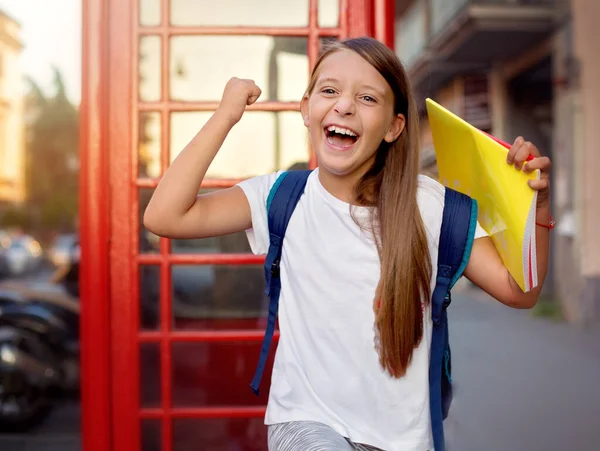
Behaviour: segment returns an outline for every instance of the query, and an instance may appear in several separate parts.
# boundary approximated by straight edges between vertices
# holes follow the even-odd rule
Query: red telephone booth
[[[81,116],[81,205],[80,228],[82,248],[82,372],[83,442],[85,451],[266,450],[266,428],[262,426],[267,394],[255,398],[249,387],[263,334],[267,306],[263,294],[262,258],[250,254],[244,235],[186,241],[158,239],[141,226],[142,213],[164,169],[216,108],[225,83],[230,76],[254,78],[264,94],[234,130],[209,171],[202,191],[232,186],[241,178],[313,162],[299,114],[299,101],[323,40],[373,34],[389,45],[393,44],[394,0],[224,0],[217,2],[198,0],[83,0],[83,96]],[[270,367],[265,371],[264,386],[268,388]],[[298,141],[291,151],[288,142]]]

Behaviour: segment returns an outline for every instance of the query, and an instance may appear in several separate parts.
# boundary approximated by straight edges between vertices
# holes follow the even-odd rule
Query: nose
[[[353,115],[355,111],[355,106],[353,100],[347,97],[348,96],[344,96],[339,98],[334,107],[334,111],[340,115],[340,116],[344,116]]]

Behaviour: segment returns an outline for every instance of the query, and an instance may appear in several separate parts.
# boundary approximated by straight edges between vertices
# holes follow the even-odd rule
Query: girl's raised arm
[[[262,93],[252,80],[232,78],[227,84],[220,104],[215,113],[177,157],[164,174],[145,211],[143,221],[146,228],[157,235],[170,238],[202,238],[232,233],[251,228],[251,211],[247,200],[241,188],[234,187],[203,195],[198,195],[201,184],[210,165],[231,129],[241,118],[247,105],[254,103]]]

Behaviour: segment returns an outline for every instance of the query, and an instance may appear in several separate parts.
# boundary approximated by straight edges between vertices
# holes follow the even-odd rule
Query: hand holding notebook
[[[437,159],[440,181],[444,185],[467,194],[477,200],[479,207],[479,222],[490,236],[506,267],[525,293],[538,285],[536,257],[536,236],[535,229],[537,198],[538,192],[530,188],[529,184],[540,178],[540,171],[526,172],[506,163],[510,146],[471,125],[430,99],[426,99],[426,105]]]

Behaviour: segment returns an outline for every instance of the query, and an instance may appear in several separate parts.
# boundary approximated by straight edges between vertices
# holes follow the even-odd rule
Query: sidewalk
[[[454,297],[450,310],[450,336],[453,352],[453,372],[456,394],[449,418],[446,422],[447,439],[451,450],[470,451],[557,451],[594,449],[600,441],[600,328],[583,331],[568,325],[532,317],[530,311],[522,311],[508,308],[478,291],[466,291]]]

